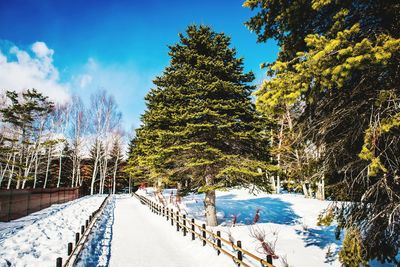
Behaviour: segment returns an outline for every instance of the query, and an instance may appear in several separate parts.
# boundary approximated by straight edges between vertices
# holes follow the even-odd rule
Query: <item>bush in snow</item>
[[[276,259],[280,258],[275,254],[275,251],[276,243],[278,239],[278,234],[274,235],[274,237],[272,241],[270,241],[266,240],[267,235],[264,229],[262,229],[258,227],[250,227],[250,236],[258,241],[259,241],[260,245],[257,249],[258,252],[267,256],[269,255],[273,257],[272,258]]]
[[[368,261],[365,260],[366,256],[366,251],[362,243],[361,235],[359,230],[355,228],[348,228],[343,241],[342,248],[339,253],[339,261],[344,265],[342,266],[351,267],[368,266]]]
[[[237,222],[237,218],[238,218],[240,214],[235,214],[233,215],[232,216],[232,227],[234,227],[235,226]]]
[[[317,225],[320,226],[329,226],[333,222],[334,216],[334,211],[332,208],[328,208],[320,213],[317,220]]]
[[[260,209],[258,209],[257,208],[256,213],[253,219],[253,224],[255,224],[259,221],[260,217]]]

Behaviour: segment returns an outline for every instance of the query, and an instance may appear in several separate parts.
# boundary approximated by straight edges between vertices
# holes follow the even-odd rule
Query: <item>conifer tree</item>
[[[333,198],[347,201],[339,204],[334,214],[341,222],[338,227],[348,229],[354,227],[359,229],[365,251],[362,255],[364,260],[377,259],[383,262],[387,261],[397,262],[396,257],[400,250],[400,226],[398,222],[400,217],[400,77],[400,3],[395,0],[382,1],[366,0],[343,1],[321,0],[296,1],[246,0],[243,5],[258,12],[245,24],[258,35],[258,41],[263,42],[270,38],[277,40],[281,48],[277,61],[268,66],[268,75],[272,78],[265,81],[257,92],[257,108],[265,114],[276,114],[276,110],[282,102],[298,108],[294,131],[302,134],[295,142],[317,146],[320,154],[315,168],[307,176],[315,176],[314,170],[321,170],[329,185]],[[308,166],[299,165],[302,170]]]
[[[267,139],[264,131],[265,124],[256,112],[251,99],[251,93],[254,88],[250,83],[255,79],[253,73],[244,73],[243,58],[237,58],[235,49],[230,47],[230,38],[223,33],[216,33],[210,27],[193,25],[188,27],[185,34],[179,34],[180,42],[169,47],[170,63],[162,75],[153,80],[156,88],[151,90],[146,97],[148,109],[142,117],[143,126],[137,131],[137,148],[139,165],[146,167],[152,181],[177,182],[182,192],[193,191],[204,192],[207,225],[217,226],[215,190],[231,186],[257,184],[269,189],[269,185],[260,169],[265,170],[269,168],[265,163],[267,159]]]

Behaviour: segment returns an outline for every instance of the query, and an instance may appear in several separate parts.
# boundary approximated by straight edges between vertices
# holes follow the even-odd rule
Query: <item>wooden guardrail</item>
[[[235,244],[228,240],[222,237],[220,231],[214,232],[207,230],[205,224],[200,225],[196,223],[194,218],[189,218],[178,211],[174,211],[174,210],[147,198],[134,193],[133,195],[143,204],[148,206],[151,211],[163,217],[166,217],[167,221],[171,221],[171,226],[175,225],[178,232],[182,230],[184,237],[190,232],[192,241],[196,239],[196,237],[203,241],[203,245],[204,247],[207,243],[216,249],[219,256],[222,253],[229,257],[239,266],[249,267],[254,266],[245,258],[249,258],[259,263],[261,267],[274,267],[272,260],[272,256],[268,255],[266,260],[265,260],[242,248],[241,240]],[[236,252],[229,251],[223,247],[231,247]],[[213,239],[214,241],[210,240],[207,235]]]
[[[63,257],[58,257],[56,260],[56,267],[67,267],[74,266],[81,252],[84,247],[85,242],[88,240],[89,236],[92,232],[92,230],[98,219],[102,214],[106,205],[107,205],[111,195],[108,195],[103,201],[99,208],[93,212],[85,222],[85,225],[82,225],[80,231],[75,233],[75,248],[72,242],[68,243],[67,248],[67,258],[63,264]]]

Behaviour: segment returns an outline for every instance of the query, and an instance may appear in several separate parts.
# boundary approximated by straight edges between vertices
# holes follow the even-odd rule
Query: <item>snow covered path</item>
[[[171,267],[192,267],[235,266],[231,259],[222,255],[218,257],[215,250],[208,246],[202,248],[202,243],[198,240],[192,241],[189,236],[183,237],[181,232],[177,233],[176,228],[171,226],[169,222],[164,218],[154,214],[145,206],[140,203],[137,199],[129,196],[120,196],[116,201],[116,205],[114,213],[115,218],[112,237],[110,267],[122,267],[129,266],[152,267],[156,266]]]

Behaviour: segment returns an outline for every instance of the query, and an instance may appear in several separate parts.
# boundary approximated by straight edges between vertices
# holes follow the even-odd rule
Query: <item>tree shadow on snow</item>
[[[336,226],[322,226],[318,228],[308,228],[305,230],[296,230],[296,233],[301,236],[306,245],[304,246],[308,247],[311,246],[316,246],[322,249],[326,248],[327,247],[332,244],[336,244],[336,245],[340,246],[342,242],[341,241],[336,239],[335,234]]]
[[[114,216],[115,199],[114,197],[106,207],[104,213],[94,227],[93,232],[90,236],[88,241],[81,253],[75,266],[78,267],[90,267],[94,266],[99,267],[105,267],[109,266],[111,255],[111,246],[113,234]]]
[[[232,200],[232,196],[228,196],[223,197],[219,197],[217,201],[217,211],[220,212],[222,211],[224,215],[224,220],[231,220],[233,216],[237,215],[237,223],[248,224],[252,224],[257,210],[260,210],[258,223],[272,223],[289,225],[297,222],[300,217],[291,208],[292,204],[276,198],[271,198],[267,197],[243,200]]]
[[[236,196],[232,194],[217,197],[217,213],[223,215],[218,218],[219,223],[230,222],[234,216],[237,216],[236,224],[245,224],[247,225],[252,224],[257,210],[260,209],[260,217],[257,223],[272,223],[290,225],[296,223],[300,217],[291,209],[292,204],[276,198],[270,198],[268,197],[242,200],[233,198]],[[189,209],[196,211],[196,216],[199,219],[204,219],[204,211],[203,200],[196,198],[196,202],[189,202],[186,204]]]

